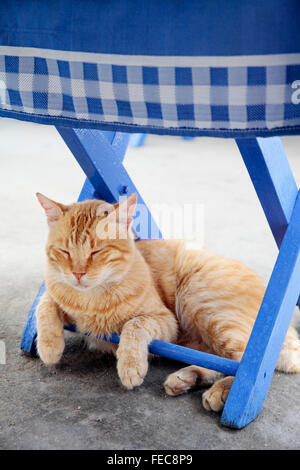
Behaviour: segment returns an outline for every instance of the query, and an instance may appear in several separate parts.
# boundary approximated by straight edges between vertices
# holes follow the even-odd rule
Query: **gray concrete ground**
[[[114,358],[84,350],[79,336],[68,334],[66,349],[61,363],[54,369],[49,370],[38,360],[20,355],[19,342],[27,314],[43,276],[44,246],[46,235],[46,225],[42,211],[35,199],[34,192],[40,191],[52,198],[68,203],[74,201],[84,180],[82,172],[54,128],[11,120],[1,119],[0,136],[1,169],[0,178],[0,235],[1,269],[0,295],[1,309],[0,339],[6,341],[6,365],[0,365],[0,448],[9,449],[295,449],[300,447],[300,376],[285,376],[276,372],[262,414],[242,431],[236,431],[219,426],[219,416],[205,411],[201,404],[201,390],[175,398],[165,396],[162,386],[165,376],[179,367],[178,363],[160,358],[153,359],[145,382],[140,388],[130,392],[124,390],[118,380]],[[205,210],[205,245],[216,252],[241,260],[253,268],[267,281],[277,253],[275,245],[234,141],[204,138],[188,141],[175,137],[150,136],[144,148],[130,149],[126,161],[126,166],[149,205],[159,202],[202,203]],[[300,178],[299,137],[283,138],[285,147],[296,176]]]

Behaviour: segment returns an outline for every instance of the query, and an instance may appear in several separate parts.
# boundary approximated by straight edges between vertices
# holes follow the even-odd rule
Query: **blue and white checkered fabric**
[[[62,60],[57,58],[26,55],[4,54],[0,57],[0,108],[2,116],[11,113],[16,117],[35,116],[36,121],[62,125],[78,123],[82,127],[88,126],[99,127],[103,124],[119,125],[125,130],[150,131],[186,133],[190,130],[195,134],[207,131],[208,136],[216,131],[224,131],[224,135],[237,131],[245,134],[249,131],[289,130],[300,126],[300,61],[294,63],[289,59],[285,65],[281,56],[277,66],[275,60],[270,61],[270,65],[249,65],[246,60],[241,61],[241,66],[236,59],[233,65],[205,65],[205,57],[200,57],[198,66],[195,56],[189,66],[181,60],[177,66],[174,59],[168,62],[168,58],[162,58],[157,65],[148,65],[149,60],[139,64],[124,63],[124,55],[119,62],[117,56],[113,56],[114,63],[102,63],[96,56],[94,63],[88,53],[89,61],[75,60]]]

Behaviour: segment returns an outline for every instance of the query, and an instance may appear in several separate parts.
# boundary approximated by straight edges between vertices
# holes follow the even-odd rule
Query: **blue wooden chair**
[[[107,3],[78,0],[75,7],[70,0],[44,2],[36,12],[34,0],[29,0],[22,5],[13,0],[0,4],[0,23],[5,20],[5,25],[0,30],[0,85],[1,91],[0,116],[15,118],[54,125],[87,177],[78,200],[100,198],[114,203],[123,195],[137,192],[140,204],[145,203],[122,165],[131,132],[179,135],[187,137],[206,136],[235,138],[278,247],[279,253],[246,350],[240,363],[234,361],[160,341],[153,341],[149,348],[151,352],[187,363],[199,365],[236,376],[220,420],[223,424],[241,429],[260,413],[268,390],[285,335],[300,293],[300,204],[298,190],[278,135],[300,134],[300,111],[297,82],[300,78],[300,47],[298,42],[297,2],[289,0],[284,3],[276,0],[271,11],[268,2],[215,0],[210,3],[209,11],[203,8],[205,2],[193,0],[178,7],[177,2],[153,0],[146,9],[146,0],[140,2],[115,0]],[[35,355],[36,333],[35,310],[44,289],[42,285],[29,313],[21,341],[22,350]],[[161,237],[159,229],[148,210],[149,224],[145,227],[135,224],[134,228],[141,239]],[[115,334],[109,341],[119,342]],[[280,8],[280,25],[276,20]],[[255,21],[262,16],[264,22]],[[165,41],[160,39],[163,30]]]

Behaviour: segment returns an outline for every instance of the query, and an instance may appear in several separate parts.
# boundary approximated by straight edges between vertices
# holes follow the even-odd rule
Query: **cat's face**
[[[87,201],[66,206],[55,202],[38,193],[37,196],[46,213],[50,230],[46,249],[48,264],[51,274],[51,278],[58,282],[62,282],[76,289],[83,290],[91,289],[101,285],[105,287],[108,283],[120,281],[126,274],[132,263],[134,251],[134,243],[132,239],[130,227],[136,204],[136,195],[132,195],[120,204],[112,205],[102,201]]]

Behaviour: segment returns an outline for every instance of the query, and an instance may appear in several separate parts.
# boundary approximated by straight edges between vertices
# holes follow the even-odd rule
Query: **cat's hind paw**
[[[171,396],[176,396],[181,394],[195,387],[198,379],[198,375],[194,370],[193,372],[193,367],[187,367],[169,375],[164,383],[164,388],[166,393]]]
[[[227,377],[218,381],[209,389],[203,393],[202,398],[202,403],[204,408],[208,411],[213,411],[217,412],[221,411],[224,407],[226,401],[234,378],[232,377]]]
[[[300,373],[300,341],[298,340],[293,342],[291,342],[287,345],[284,345],[280,354],[276,368],[279,371],[287,373]]]

